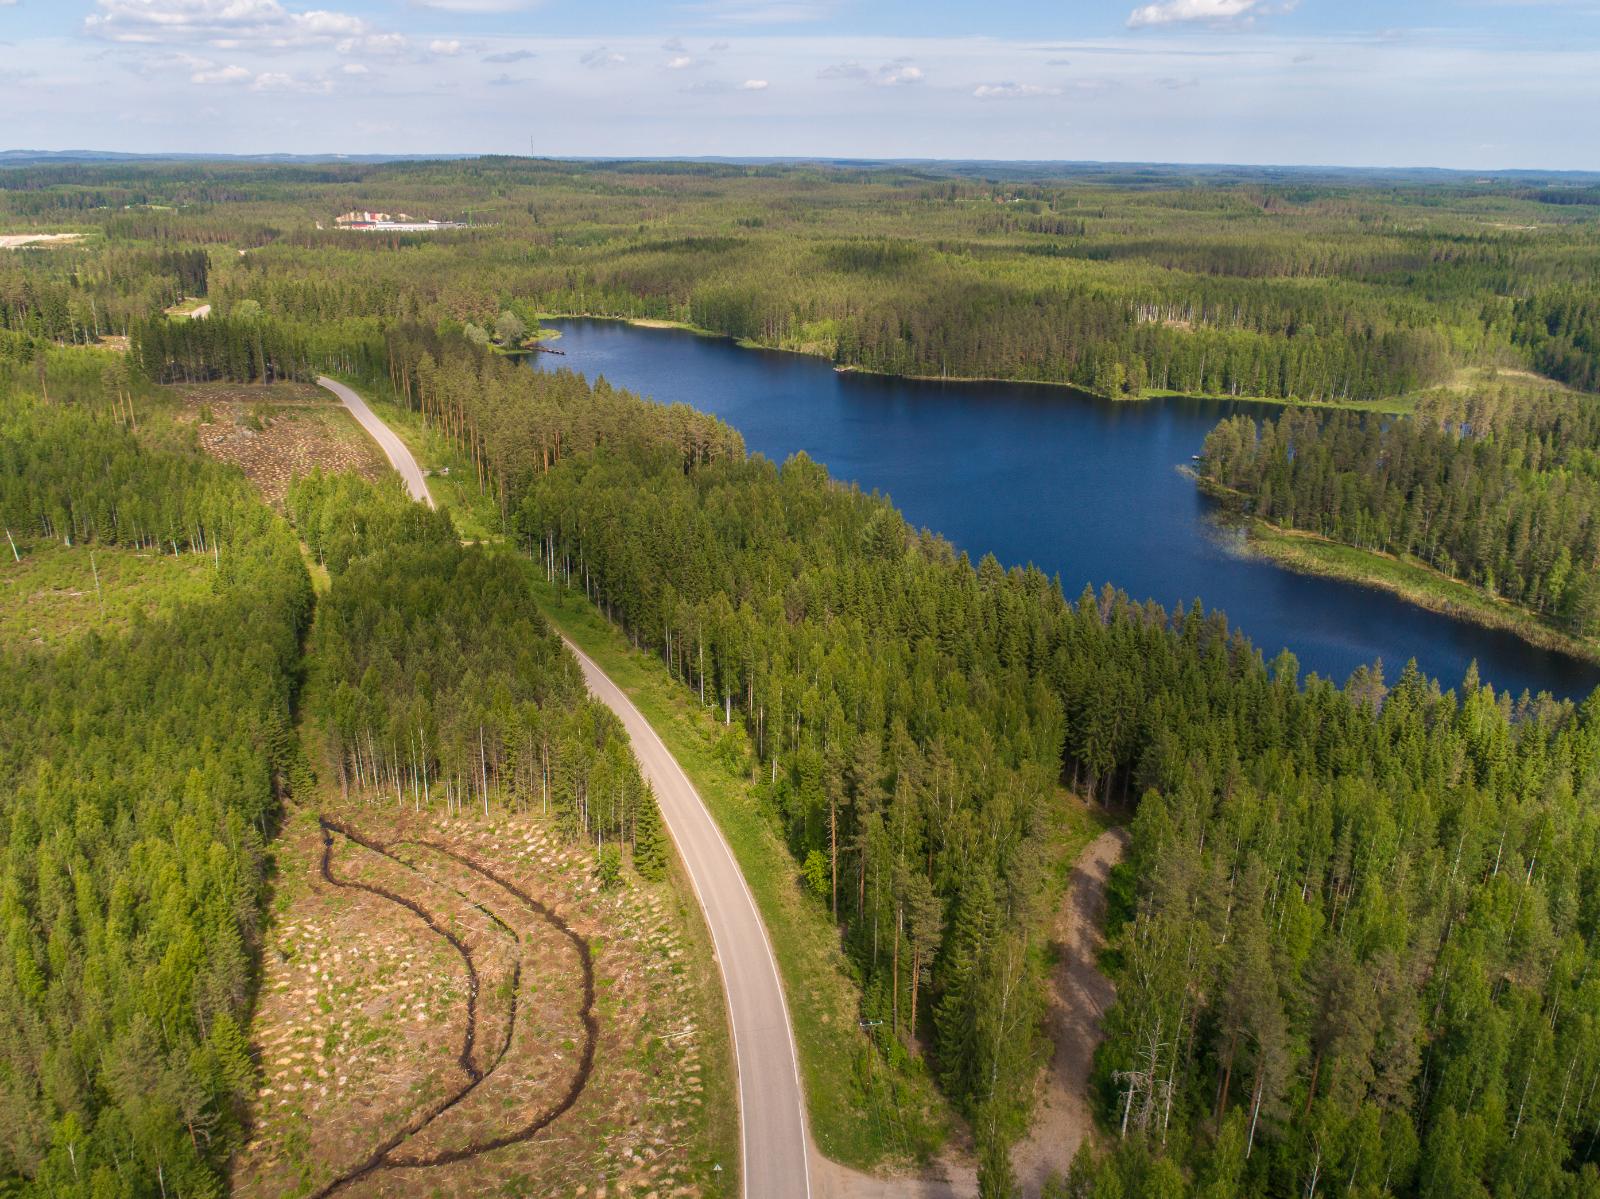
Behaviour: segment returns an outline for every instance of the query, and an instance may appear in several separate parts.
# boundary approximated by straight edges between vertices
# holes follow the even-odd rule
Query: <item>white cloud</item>
[[[436,11],[463,14],[502,14],[520,11],[534,7],[538,4],[540,0],[411,0],[412,6]]]
[[[373,33],[367,22],[353,15],[323,10],[291,12],[276,0],[99,0],[99,11],[85,18],[85,32],[118,42],[137,44],[207,44],[227,48],[243,46],[279,48],[320,44],[340,39],[360,39]]]
[[[429,45],[430,52],[443,56],[457,56],[461,51],[461,41],[453,39],[448,40],[442,39],[435,39]]]
[[[875,81],[881,86],[900,86],[918,83],[924,79],[924,73],[918,66],[907,63],[901,63],[882,68]]]
[[[494,53],[484,56],[481,61],[486,63],[503,64],[509,64],[536,58],[538,54],[529,50],[511,50]]]
[[[325,94],[332,90],[331,82],[327,80],[307,80],[285,73],[265,72],[256,76],[251,86],[253,91]]]
[[[902,57],[871,70],[854,60],[845,61],[824,66],[816,72],[816,77],[821,80],[840,79],[869,83],[878,86],[900,86],[922,82],[925,73],[907,57]]]
[[[586,67],[598,69],[617,67],[624,65],[627,61],[626,55],[614,51],[603,45],[597,47],[582,55],[579,61]]]
[[[869,71],[859,63],[854,61],[847,61],[822,67],[817,73],[817,79],[850,79],[863,80],[869,77]]]
[[[251,79],[252,75],[248,69],[235,65],[218,67],[209,66],[195,70],[190,76],[190,82],[197,84],[225,84],[238,83]]]
[[[378,56],[398,56],[406,53],[409,48],[409,41],[404,35],[395,33],[376,33],[354,38],[347,38],[336,43],[336,48],[340,54],[352,54],[363,53]]]
[[[751,25],[791,24],[822,20],[832,14],[836,4],[821,0],[702,0],[686,7],[700,15],[734,24]]]
[[[15,142],[58,146],[114,143],[127,149],[397,152],[422,148],[527,152],[526,126],[485,118],[525,92],[563,119],[541,125],[537,149],[544,154],[719,154],[1391,163],[1493,167],[1592,167],[1600,86],[1592,49],[1579,44],[1552,49],[1513,39],[1379,38],[1367,33],[1261,29],[1282,22],[1280,0],[1257,6],[1254,24],[1177,24],[1058,42],[1030,39],[835,34],[799,27],[688,26],[577,35],[514,30],[515,22],[487,20],[483,33],[399,0],[275,0],[266,13],[324,10],[358,15],[374,26],[362,33],[277,51],[268,42],[297,32],[286,14],[267,23],[268,38],[231,50],[198,43],[125,44],[102,37],[37,37],[0,51],[0,104]],[[290,79],[200,85],[189,80],[234,65]],[[365,40],[399,27],[410,33],[410,48],[392,59],[368,52]],[[663,43],[680,34],[685,53],[719,66],[668,72]],[[973,94],[1009,83],[1060,88],[1060,98]],[[50,105],[30,105],[16,74],[25,66],[50,93]],[[86,0],[68,20],[128,9],[127,0]],[[627,64],[593,71],[579,59],[602,44]],[[0,10],[0,38],[24,14],[44,11],[42,0]],[[120,101],[109,108],[98,90],[73,83],[113,76]],[[919,83],[883,87],[878,81],[912,64],[923,74]],[[434,38],[461,40],[459,57],[435,57],[427,48]],[[538,57],[484,69],[481,58],[524,50]],[[316,89],[323,79],[339,98],[337,121]],[[1135,7],[1160,0],[1127,0],[1113,12],[1119,25]],[[715,80],[722,92],[689,92],[685,85]],[[738,90],[747,79],[770,81],[766,90]],[[710,51],[713,38],[733,43],[725,54]],[[1200,86],[1172,92],[1164,88],[1198,78]],[[361,53],[335,54],[346,39]],[[501,70],[528,77],[499,82]]]
[[[1286,11],[1294,6],[1293,0],[1288,3],[1272,5],[1265,0],[1162,0],[1134,9],[1126,22],[1131,29],[1178,23],[1201,23],[1222,24],[1246,21],[1270,11]]]
[[[703,80],[680,89],[684,94],[695,95],[723,95],[740,91],[756,92],[769,90],[769,81],[762,79],[747,79],[740,83],[734,84],[724,80]]]
[[[1060,88],[1012,82],[977,85],[973,93],[974,97],[981,99],[1007,99],[1058,96],[1062,93]]]
[[[369,69],[365,64],[359,63],[347,63],[342,65],[341,70],[344,74],[356,76],[363,75],[370,73]]]
[[[668,60],[665,65],[668,70],[679,70],[686,69],[694,65],[694,59],[687,55],[678,55]]]

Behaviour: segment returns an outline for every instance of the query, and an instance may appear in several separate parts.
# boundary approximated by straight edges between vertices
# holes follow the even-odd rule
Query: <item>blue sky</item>
[[[0,148],[250,152],[534,152],[551,155],[805,155],[1600,169],[1600,0],[988,0],[984,4],[920,0],[12,0],[0,0]]]

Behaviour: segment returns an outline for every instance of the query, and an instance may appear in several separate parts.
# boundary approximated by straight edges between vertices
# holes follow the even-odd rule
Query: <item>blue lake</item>
[[[1342,681],[1358,666],[1381,660],[1391,681],[1410,658],[1449,687],[1459,682],[1474,659],[1496,688],[1583,697],[1600,684],[1600,668],[1530,646],[1513,636],[1421,610],[1380,591],[1293,573],[1240,552],[1240,534],[1215,520],[1215,508],[1181,472],[1219,419],[1237,412],[1259,417],[1275,413],[1270,406],[1191,398],[1118,404],[1063,388],[999,383],[939,383],[836,373],[828,362],[812,357],[743,349],[728,341],[610,321],[558,320],[560,356],[533,355],[538,369],[572,369],[665,402],[682,402],[715,414],[741,431],[750,450],[779,461],[803,450],[837,477],[889,495],[912,523],[940,532],[975,559],[991,552],[1005,565],[1032,563],[1058,577],[1069,596],[1107,581],[1136,598],[1187,604],[1198,597],[1248,634],[1269,658],[1287,646],[1309,670]]]

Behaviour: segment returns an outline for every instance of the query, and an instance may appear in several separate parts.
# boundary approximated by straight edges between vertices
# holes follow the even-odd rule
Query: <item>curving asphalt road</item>
[[[811,1199],[809,1139],[795,1042],[775,958],[754,900],[724,837],[689,779],[647,721],[627,697],[586,654],[568,640],[591,692],[618,716],[628,732],[643,775],[650,782],[710,928],[727,999],[737,1067],[742,1138],[742,1195],[747,1199]],[[421,472],[408,449],[352,389],[327,377],[319,377],[318,383],[335,394],[379,444],[416,499],[434,506]]]
[[[421,470],[409,450],[394,432],[377,416],[357,393],[347,386],[325,376],[318,376],[317,384],[332,392],[379,445],[394,468],[401,476],[412,498],[427,505],[431,509],[436,507]]]
[[[742,1133],[743,1195],[748,1199],[809,1199],[811,1192],[807,1127],[795,1045],[778,968],[757,907],[723,835],[693,786],[666,746],[624,693],[572,641],[566,641],[581,666],[590,691],[619,717],[628,733],[643,774],[650,783],[710,927],[727,998],[737,1066]]]

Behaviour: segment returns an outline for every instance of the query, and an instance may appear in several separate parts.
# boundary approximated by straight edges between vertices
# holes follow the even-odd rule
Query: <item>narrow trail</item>
[[[467,1022],[458,1063],[470,1081],[411,1119],[360,1162],[313,1193],[310,1199],[325,1199],[379,1170],[423,1168],[453,1164],[532,1138],[572,1108],[584,1091],[592,1074],[599,1033],[592,951],[587,939],[575,931],[560,914],[477,860],[436,842],[416,838],[390,843],[378,842],[327,816],[318,817],[324,847],[319,865],[322,878],[334,887],[368,892],[415,913],[431,931],[449,943],[463,959],[468,978]],[[413,845],[442,854],[508,894],[571,942],[578,955],[583,975],[583,1005],[579,1014],[585,1029],[584,1046],[576,1072],[559,1100],[510,1133],[421,1157],[398,1156],[396,1151],[469,1096],[502,1065],[516,1034],[523,964],[521,936],[506,922],[465,891],[449,888],[515,939],[519,952],[511,977],[511,993],[504,1035],[491,1063],[481,1070],[473,1059],[477,1025],[478,972],[470,949],[421,904],[386,888],[337,876],[331,868],[335,834],[394,862],[434,884],[447,886],[393,852],[397,845]]]
[[[1063,1173],[1094,1126],[1088,1091],[1095,1051],[1103,1039],[1102,1016],[1115,1000],[1115,988],[1098,969],[1098,956],[1103,945],[1107,885],[1111,869],[1121,861],[1128,842],[1127,830],[1117,827],[1104,833],[1087,847],[1074,866],[1068,891],[1058,912],[1052,942],[1058,956],[1048,986],[1047,1028],[1053,1049],[1030,1135],[1018,1144],[1013,1153],[1013,1166],[1024,1197],[1034,1199],[1052,1173]]]

